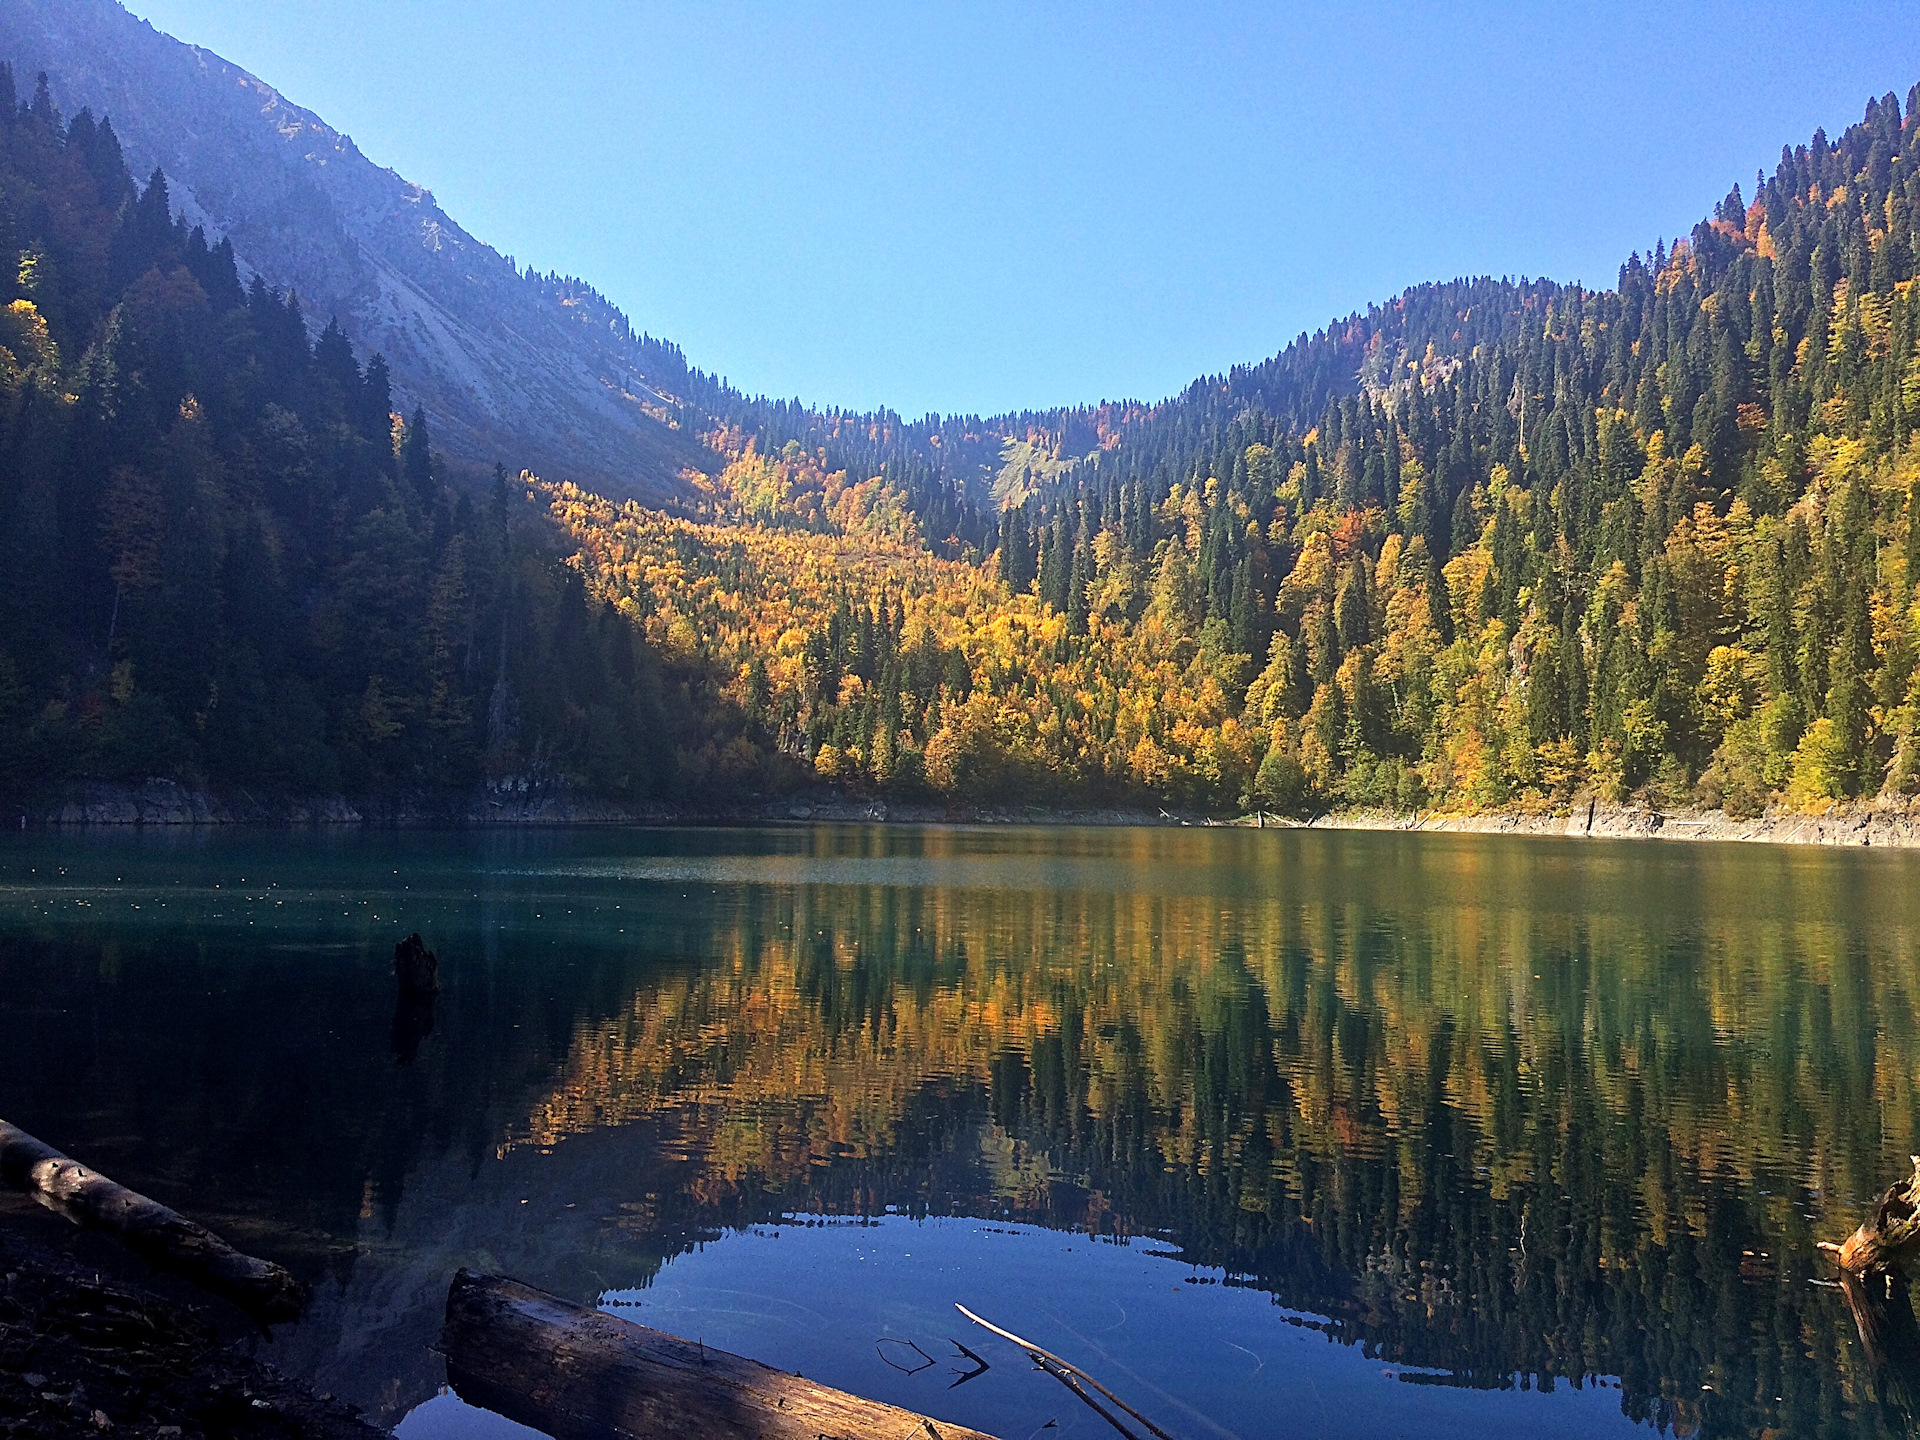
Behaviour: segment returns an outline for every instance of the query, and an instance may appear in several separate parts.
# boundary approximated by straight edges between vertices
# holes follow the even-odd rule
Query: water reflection
[[[1916,1147],[1915,858],[1744,847],[1223,831],[1041,832],[827,829],[484,837],[202,837],[186,844],[31,838],[0,851],[0,1023],[24,1041],[0,1053],[0,1113],[323,1277],[323,1312],[289,1343],[345,1393],[378,1374],[394,1413],[433,1392],[429,1340],[452,1265],[481,1262],[581,1296],[642,1284],[704,1237],[797,1213],[989,1216],[1112,1237],[1166,1235],[1186,1259],[1252,1282],[1371,1356],[1471,1389],[1618,1378],[1624,1415],[1681,1433],[1872,1433],[1886,1426],[1843,1306],[1813,1259],[1811,1240],[1843,1232]],[[447,991],[425,1016],[393,1010],[391,945],[415,928],[441,953]]]

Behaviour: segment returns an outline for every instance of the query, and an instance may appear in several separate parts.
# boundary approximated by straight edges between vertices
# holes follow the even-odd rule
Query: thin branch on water
[[[1035,1366],[1062,1383],[1065,1387],[1128,1440],[1140,1440],[1135,1432],[1090,1396],[1074,1376],[1051,1362],[1029,1352]]]
[[[1123,1434],[1132,1435],[1128,1428],[1091,1398],[1072,1377],[1085,1382],[1147,1429],[1158,1440],[1174,1440],[1167,1433],[1116,1395],[1090,1374],[1039,1346],[987,1321],[956,1302],[956,1309],[972,1322],[1022,1348],[1045,1370],[1059,1380]]]

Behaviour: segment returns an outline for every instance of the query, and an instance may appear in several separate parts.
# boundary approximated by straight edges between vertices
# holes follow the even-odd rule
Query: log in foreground
[[[992,1440],[979,1432],[816,1384],[796,1375],[563,1300],[518,1282],[461,1269],[451,1284],[442,1341],[450,1384],[460,1397],[563,1440],[675,1437],[682,1440]]]
[[[214,1234],[172,1210],[105,1177],[6,1122],[0,1120],[0,1180],[74,1223],[105,1230],[154,1267],[172,1272],[236,1303],[261,1322],[296,1319],[305,1303],[305,1288],[281,1266],[242,1254]]]

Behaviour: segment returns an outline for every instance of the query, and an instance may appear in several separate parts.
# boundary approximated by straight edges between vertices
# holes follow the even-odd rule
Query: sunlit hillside
[[[1920,418],[1920,345],[1911,214],[1920,197],[1920,124],[1889,95],[1840,138],[1790,150],[1749,201],[1736,187],[1688,239],[1627,260],[1616,291],[1484,281],[1428,286],[1158,406],[1131,409],[1082,453],[1064,437],[1087,417],[1053,416],[1055,464],[1020,472],[974,570],[817,566],[827,586],[741,577],[739,614],[698,643],[750,705],[748,743],[851,789],[908,795],[1088,797],[1305,811],[1335,804],[1545,809],[1585,796],[1722,807],[1736,815],[1881,795],[1902,804],[1920,782],[1914,738],[1913,431]],[[771,466],[734,446],[734,471],[868,473],[878,434],[905,457],[938,457],[940,428],[867,426],[849,448],[846,421],[746,406],[743,423],[783,446]],[[654,614],[674,613],[674,596],[608,564],[607,511],[569,501],[561,510],[597,586]],[[895,661],[906,627],[965,657],[966,673],[909,672]],[[768,618],[810,632],[821,651],[797,668]],[[714,536],[698,563],[719,574],[734,543]],[[817,516],[808,533],[858,534],[863,522]],[[630,509],[620,546],[649,548]]]

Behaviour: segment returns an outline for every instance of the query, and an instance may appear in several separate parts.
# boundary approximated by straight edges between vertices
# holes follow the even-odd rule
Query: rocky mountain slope
[[[275,285],[296,289],[315,328],[336,316],[361,353],[384,353],[400,404],[425,404],[444,447],[461,460],[488,466],[497,460],[607,492],[660,503],[679,494],[683,469],[713,469],[714,458],[674,421],[688,374],[678,348],[636,333],[622,313],[581,282],[518,272],[513,262],[471,236],[440,209],[430,192],[366,158],[349,139],[239,67],[157,31],[112,0],[0,0],[0,60],[11,61],[25,89],[42,70],[63,113],[87,107],[111,120],[138,177],[162,167],[188,216],[231,238],[243,263]]]

